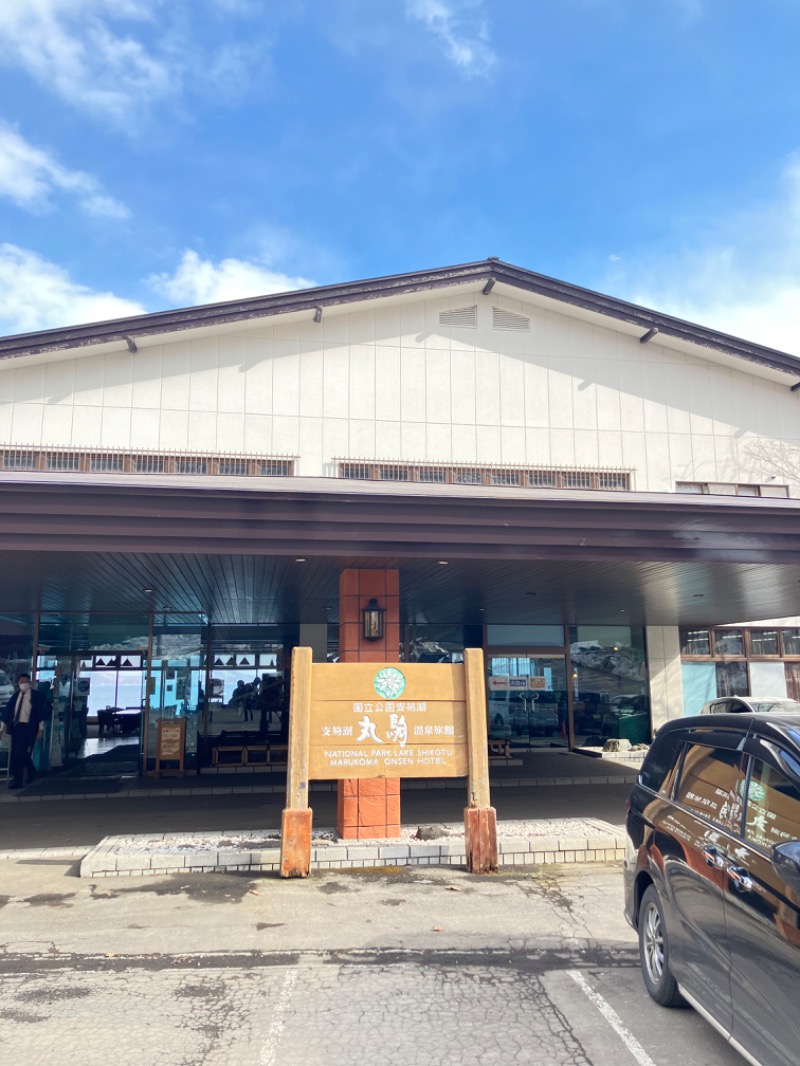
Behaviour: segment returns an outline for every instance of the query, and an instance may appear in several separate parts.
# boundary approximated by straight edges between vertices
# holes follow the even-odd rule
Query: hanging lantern
[[[382,639],[384,634],[384,618],[385,610],[379,606],[376,599],[372,597],[363,612],[363,638],[367,641],[377,641]]]

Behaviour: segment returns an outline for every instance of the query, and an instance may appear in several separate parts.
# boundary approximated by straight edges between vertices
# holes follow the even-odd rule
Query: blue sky
[[[4,0],[0,6],[0,333],[10,333],[498,256],[531,269],[632,300],[800,354],[800,4],[793,0],[173,0]]]

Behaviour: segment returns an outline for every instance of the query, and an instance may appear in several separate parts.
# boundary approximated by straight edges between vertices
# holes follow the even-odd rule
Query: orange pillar
[[[344,570],[340,577],[340,658],[341,662],[399,662],[400,631],[399,618],[399,570]],[[400,833],[400,797],[399,778],[383,779],[347,779],[338,782],[337,831],[342,838],[363,839],[378,837],[398,837]],[[379,641],[366,641],[363,636],[362,613],[373,596],[384,610],[384,638]]]

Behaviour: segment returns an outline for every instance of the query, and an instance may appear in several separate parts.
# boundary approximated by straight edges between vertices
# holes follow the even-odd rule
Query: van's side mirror
[[[797,892],[800,893],[800,841],[791,841],[784,844],[773,847],[772,856],[773,866],[786,883]]]

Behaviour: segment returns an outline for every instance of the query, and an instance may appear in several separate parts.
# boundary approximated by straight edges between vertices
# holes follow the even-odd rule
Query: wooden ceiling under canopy
[[[792,500],[657,494],[414,486],[331,483],[330,479],[269,479],[269,484],[201,478],[31,476],[0,474],[0,616],[35,610],[140,612],[151,609],[204,613],[219,623],[323,622],[337,619],[338,575],[346,567],[397,567],[400,571],[404,622],[699,625],[800,615],[800,502]]]

